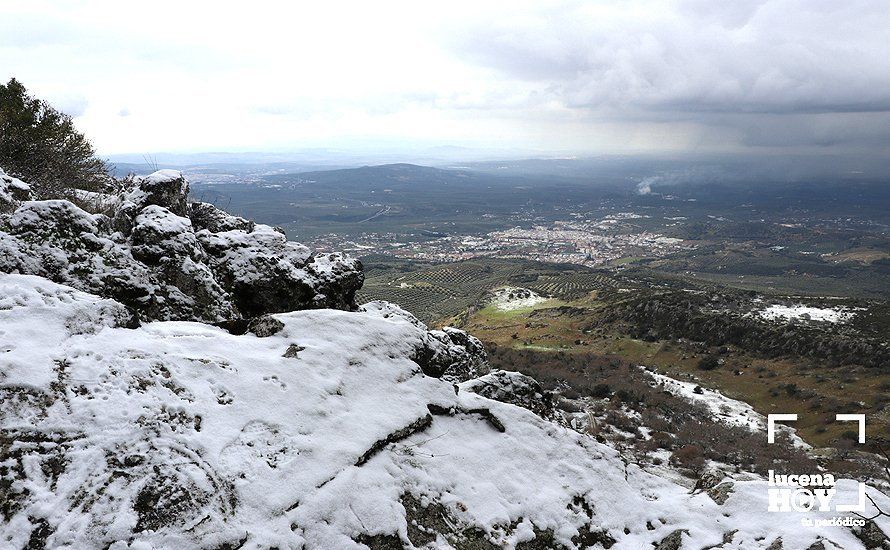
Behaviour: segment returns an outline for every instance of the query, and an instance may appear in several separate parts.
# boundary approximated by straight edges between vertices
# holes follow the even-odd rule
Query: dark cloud
[[[890,137],[874,119],[885,123],[890,107],[890,43],[887,39],[890,13],[885,3],[862,1],[787,0],[715,2],[704,0],[688,0],[670,3],[570,3],[517,17],[508,16],[473,27],[453,45],[464,58],[536,88],[543,100],[612,120],[681,118],[695,123],[724,125],[738,132],[744,143],[794,144],[876,143]],[[869,112],[867,117],[848,116]]]

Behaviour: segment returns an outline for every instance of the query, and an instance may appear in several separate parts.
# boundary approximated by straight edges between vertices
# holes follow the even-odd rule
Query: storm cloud
[[[880,2],[834,2],[777,0],[772,2],[678,2],[671,11],[658,8],[671,4],[657,2],[641,8],[621,10],[584,3],[546,9],[527,17],[506,17],[472,30],[459,45],[471,59],[523,79],[545,83],[545,91],[572,107],[633,108],[687,112],[786,113],[862,112],[890,110],[890,50],[886,33],[890,25],[890,10]]]
[[[228,9],[209,2],[158,1],[150,10],[104,1],[18,3],[0,8],[0,80],[15,76],[40,95],[62,103],[105,152],[273,149],[331,145],[340,142],[394,142],[518,148],[530,151],[562,153],[717,152],[830,153],[880,156],[890,153],[890,12],[884,2],[807,0],[546,1],[414,3],[265,4]],[[189,131],[170,131],[185,124]]]
[[[712,2],[703,0],[671,2],[604,3],[570,2],[501,17],[472,27],[451,45],[471,62],[496,70],[504,78],[524,82],[540,99],[576,111],[584,111],[592,118],[627,120],[682,121],[734,130],[739,145],[887,145],[890,104],[890,42],[886,37],[890,14],[885,3],[860,1],[847,2],[799,0]]]

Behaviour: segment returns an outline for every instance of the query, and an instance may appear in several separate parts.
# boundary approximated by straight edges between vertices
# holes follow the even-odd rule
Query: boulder
[[[205,229],[213,233],[235,230],[239,230],[250,232],[254,229],[255,223],[244,218],[232,215],[218,208],[211,204],[202,202],[194,202],[189,205],[189,217],[196,230]]]
[[[866,549],[870,550],[875,549],[885,549],[890,548],[890,539],[878,526],[873,520],[867,520],[863,527],[856,527],[852,528],[853,534],[862,542]]]
[[[305,269],[311,257],[311,251],[303,245],[287,241],[285,237],[268,226],[258,224],[252,233],[237,230],[215,233],[203,230],[198,233],[198,239],[209,256],[209,262],[224,286],[230,290],[235,305],[244,316],[253,317],[268,313],[273,313],[318,307],[315,302],[319,280]]]
[[[166,208],[155,205],[151,205],[144,208],[135,218],[131,235],[132,248],[134,257],[146,263],[153,264],[157,263],[163,258],[176,258],[181,257],[198,258],[201,254],[197,246],[197,240],[190,219],[176,215]]]
[[[655,550],[680,550],[682,546],[682,538],[684,533],[688,535],[688,531],[684,528],[675,530],[662,540],[655,546]]]
[[[460,390],[472,392],[487,398],[519,406],[532,411],[540,417],[550,420],[559,420],[560,415],[556,406],[557,402],[555,393],[544,390],[540,384],[534,379],[518,372],[495,370],[484,376],[459,384]]]
[[[455,383],[474,378],[488,372],[487,355],[481,342],[476,338],[459,329],[447,327],[441,330],[431,330],[413,315],[394,304],[384,301],[372,301],[360,306],[359,310],[387,318],[403,320],[424,331],[424,336],[415,348],[412,357],[426,375],[447,380]]]
[[[166,208],[175,214],[184,217],[189,215],[188,199],[189,185],[187,179],[177,170],[160,170],[146,176],[138,176],[132,179],[132,185],[127,191],[124,196],[125,201],[134,203],[141,209],[150,205],[156,205]]]
[[[10,233],[20,236],[28,241],[49,241],[53,243],[62,245],[69,249],[77,246],[83,242],[84,234],[94,234],[98,233],[97,216],[88,213],[66,200],[47,200],[45,201],[28,201],[19,206],[9,218]]]
[[[458,383],[475,378],[488,372],[487,355],[481,342],[476,338],[461,330],[451,327],[445,327],[441,330],[434,330],[429,332],[430,339],[427,345],[427,349],[430,353],[422,355],[427,370],[442,373],[438,375],[451,382]]]
[[[316,286],[318,293],[314,299],[315,307],[342,309],[352,309],[355,299],[355,294],[362,286],[364,282],[364,273],[361,261],[341,253],[330,253],[312,257],[306,265],[306,271],[318,281]]]
[[[284,324],[270,315],[264,315],[250,321],[248,325],[248,331],[261,338],[269,337],[274,335],[281,331],[284,327]]]
[[[729,481],[721,483],[707,490],[708,496],[718,504],[723,505],[728,499],[734,491],[734,483]]]

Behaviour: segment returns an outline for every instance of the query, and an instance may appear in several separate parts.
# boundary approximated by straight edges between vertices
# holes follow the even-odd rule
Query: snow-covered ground
[[[549,299],[544,297],[529,289],[513,287],[503,287],[494,291],[490,304],[497,309],[503,311],[510,311],[532,307]]]
[[[664,386],[665,390],[690,402],[697,403],[705,406],[713,414],[712,419],[726,424],[745,427],[752,431],[760,431],[766,434],[766,417],[756,411],[748,404],[742,401],[732,399],[714,390],[704,388],[694,383],[677,380],[668,376],[650,371],[641,367],[656,383]],[[802,448],[811,448],[797,435],[792,427],[778,424],[776,429],[786,432],[795,445]]]
[[[856,313],[849,308],[842,307],[826,308],[821,308],[802,305],[794,305],[790,306],[779,304],[773,304],[756,313],[762,318],[768,320],[778,320],[782,321],[801,320],[807,320],[832,323],[839,323],[849,321]]]
[[[126,329],[128,311],[118,304],[34,276],[0,275],[0,427],[5,438],[2,474],[10,489],[1,495],[10,517],[0,516],[0,548],[21,548],[33,537],[45,537],[47,547],[132,549],[169,548],[359,549],[370,536],[387,536],[410,549],[423,518],[409,517],[403,496],[407,494],[448,514],[424,545],[429,548],[454,548],[441,530],[473,534],[506,549],[549,532],[555,546],[577,547],[572,540],[583,532],[603,533],[615,550],[649,548],[676,532],[685,548],[765,549],[781,536],[784,550],[806,549],[820,537],[848,550],[864,547],[845,527],[801,527],[801,519],[831,518],[835,512],[769,513],[766,481],[737,481],[724,504],[623,462],[615,450],[518,407],[455,388],[450,382],[424,375],[412,357],[426,332],[409,318],[384,307],[369,311],[306,310],[272,316],[283,325],[273,336],[235,335],[215,326],[181,321],[153,322]],[[839,503],[855,500],[856,484],[844,480],[837,486]],[[890,498],[870,491],[878,503],[890,510]],[[890,531],[888,517],[877,522]]]

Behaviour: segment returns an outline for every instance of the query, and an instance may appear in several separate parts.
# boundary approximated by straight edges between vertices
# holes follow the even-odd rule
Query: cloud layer
[[[123,2],[31,3],[0,7],[0,79],[15,75],[44,96],[60,102],[107,152],[294,147],[380,138],[473,145],[504,145],[544,150],[585,152],[783,150],[825,150],[870,155],[887,154],[890,143],[890,50],[890,10],[880,1],[772,0],[721,2],[697,0],[623,2],[609,1],[455,3],[433,7],[419,3],[337,3],[311,7],[258,2],[235,10],[208,3],[158,3],[149,10],[128,8]]]

